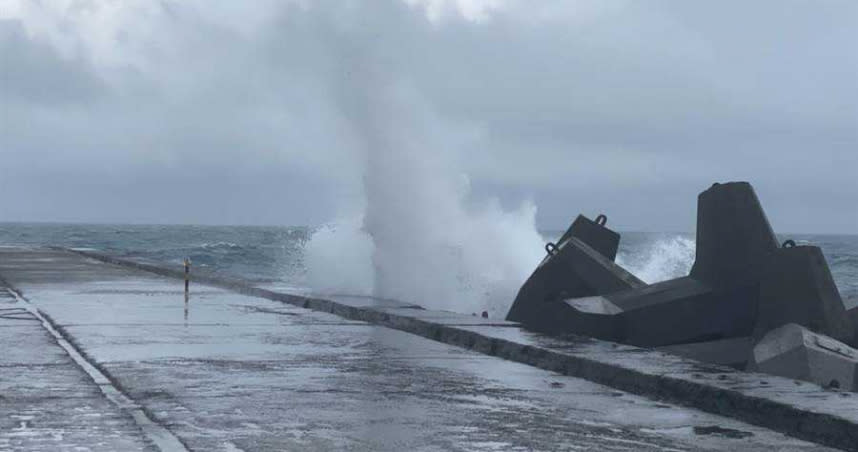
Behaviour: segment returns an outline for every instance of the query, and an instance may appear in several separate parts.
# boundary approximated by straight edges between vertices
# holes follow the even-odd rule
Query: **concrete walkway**
[[[0,342],[2,349],[0,356],[0,451],[18,450],[35,451],[80,450],[106,451],[133,450],[157,450],[153,443],[148,442],[130,414],[122,410],[109,401],[90,377],[58,343],[32,312],[0,284]]]
[[[0,340],[8,351],[0,360],[0,450],[62,450],[77,445],[94,450],[143,450],[176,446],[133,413],[140,406],[148,418],[181,442],[179,447],[194,450],[693,450],[825,450],[820,446],[724,417],[641,397],[575,378],[455,347],[389,328],[195,284],[186,310],[180,281],[156,277],[62,251],[0,248],[0,276],[14,286],[87,361],[83,366],[76,364],[35,317],[0,316]],[[91,363],[129,403],[115,403],[82,368]],[[24,303],[5,296],[6,303],[16,307]]]

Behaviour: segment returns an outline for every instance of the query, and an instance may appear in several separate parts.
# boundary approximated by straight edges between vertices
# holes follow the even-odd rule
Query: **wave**
[[[694,262],[696,250],[696,240],[681,236],[662,237],[652,241],[634,244],[628,248],[622,246],[617,256],[616,262],[646,283],[653,283],[667,280],[687,275]]]
[[[223,275],[268,282],[275,281],[292,287],[315,288],[340,291],[350,288],[359,293],[372,292],[372,241],[361,228],[363,222],[359,219],[339,228],[273,227],[150,226],[118,225],[0,224],[0,246],[35,246],[52,245],[97,250],[123,258],[180,265],[183,258],[190,257],[195,268]],[[466,257],[476,264],[464,267],[492,270],[497,266],[483,265],[485,261],[495,260],[520,264],[521,273],[500,272],[474,275],[454,265],[438,267],[437,273],[444,273],[464,295],[451,296],[447,308],[469,313],[488,309],[493,317],[502,316],[521,283],[537,265],[520,258],[496,259],[496,251],[489,246],[477,244],[469,254],[455,248],[440,248],[435,252],[450,261]],[[623,232],[616,262],[645,281],[651,283],[687,275],[693,263],[695,254],[694,234]],[[821,247],[842,296],[848,307],[858,304],[858,236],[795,235],[793,239]],[[541,244],[497,238],[490,243],[501,250],[518,249],[541,251]],[[557,233],[544,233],[545,239],[556,239]],[[461,303],[469,298],[481,303]],[[519,234],[504,234],[505,239]],[[501,214],[491,218],[507,218]]]
[[[231,250],[236,249],[243,249],[242,245],[236,244],[236,243],[220,241],[221,242],[207,243],[200,244],[198,248],[207,249],[227,249]]]

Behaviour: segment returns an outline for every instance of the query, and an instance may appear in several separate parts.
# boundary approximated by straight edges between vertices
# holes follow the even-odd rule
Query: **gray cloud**
[[[12,20],[0,20],[0,55],[2,55],[3,69],[0,73],[0,98],[4,104],[20,103],[24,107],[29,105],[60,107],[64,104],[88,102],[104,94],[105,88],[92,68],[84,61],[72,61],[61,58],[51,46],[46,43],[35,41],[29,38],[20,22]]]
[[[433,23],[421,9],[397,2],[254,3],[253,9],[172,2],[109,16],[114,22],[97,26],[85,20],[105,5],[50,12],[31,5],[21,18],[0,22],[0,56],[2,63],[0,145],[0,220],[47,220],[304,224],[322,222],[356,197],[361,165],[342,100],[352,69],[368,62],[410,83],[469,146],[460,157],[478,196],[499,196],[507,203],[530,197],[537,202],[541,227],[560,228],[579,211],[608,213],[614,225],[627,229],[692,230],[697,193],[716,180],[748,180],[754,183],[778,231],[858,231],[858,54],[858,5],[849,1],[828,0],[820,2],[553,2],[511,2],[477,23],[449,12]]]

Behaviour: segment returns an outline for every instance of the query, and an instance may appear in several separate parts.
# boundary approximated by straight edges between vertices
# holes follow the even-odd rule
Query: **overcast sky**
[[[506,206],[533,199],[541,229],[563,229],[577,213],[606,213],[615,229],[693,231],[697,194],[715,181],[746,180],[753,183],[776,231],[858,233],[858,4],[855,0],[759,1],[439,1],[82,1],[0,1],[0,221],[41,221],[314,225],[329,221],[354,201],[361,186],[360,164],[339,99],[350,87],[347,61],[372,53],[371,63],[414,89],[444,125],[438,133],[458,136],[457,169],[469,176],[475,198],[498,197]]]

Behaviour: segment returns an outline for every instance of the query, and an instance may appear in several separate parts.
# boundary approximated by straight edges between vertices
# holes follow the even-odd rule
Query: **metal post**
[[[191,262],[189,258],[185,258],[184,261],[184,277],[185,275],[184,284],[186,298],[188,297],[189,293],[189,274],[190,270]]]
[[[189,294],[189,275],[191,262],[189,258],[185,258],[183,262],[184,266],[184,277],[185,275],[184,283],[184,302],[184,320],[185,326],[187,326],[188,316]]]

